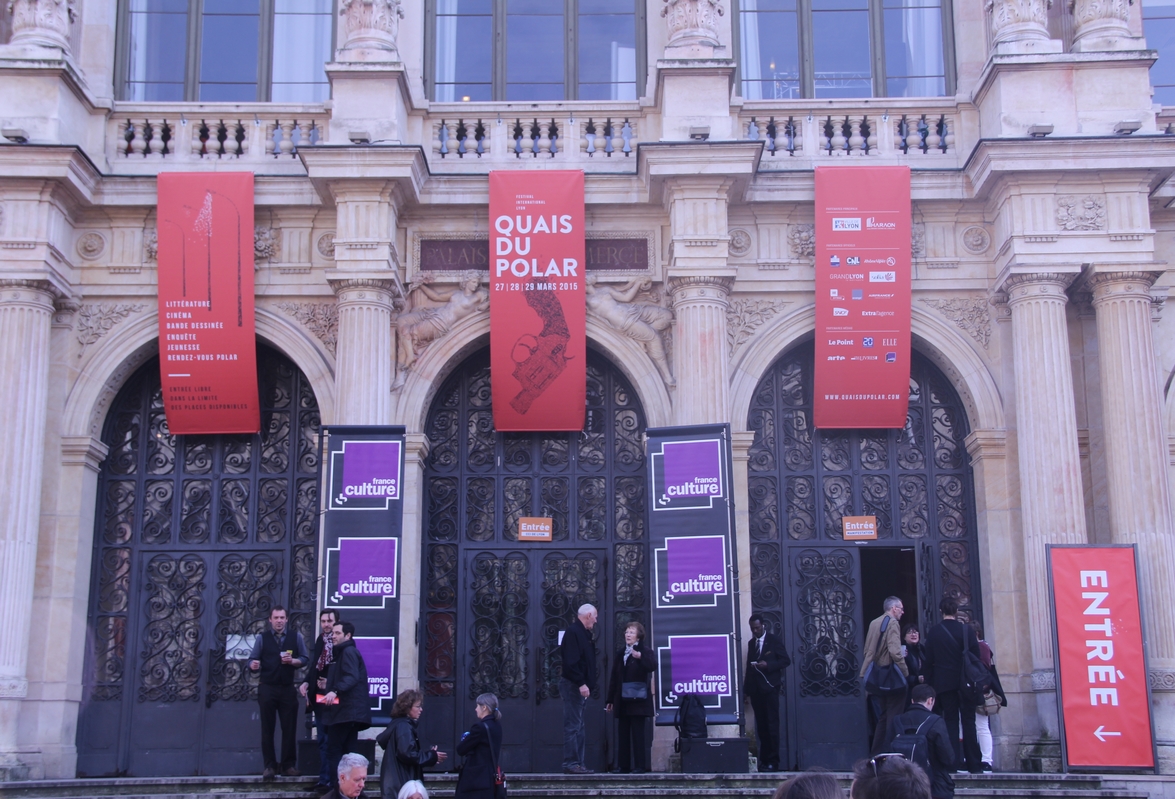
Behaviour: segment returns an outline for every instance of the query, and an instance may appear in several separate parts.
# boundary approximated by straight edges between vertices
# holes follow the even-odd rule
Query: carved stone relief
[[[937,310],[986,349],[988,348],[991,336],[991,321],[988,300],[984,298],[954,298],[950,299],[921,299],[923,303]]]
[[[323,258],[332,259],[335,257],[335,234],[333,231],[322,234],[318,239],[316,246],[318,251]]]
[[[752,242],[751,236],[746,230],[737,228],[730,231],[730,235],[729,250],[731,254],[740,257],[745,255],[751,250]]]
[[[124,303],[112,304],[101,303],[97,304],[82,304],[77,313],[77,339],[81,347],[79,358],[87,346],[96,342],[114,327],[132,314],[142,310],[145,305]]]
[[[736,350],[750,339],[757,331],[785,308],[790,303],[773,299],[749,299],[737,298],[731,300],[727,312],[727,333],[730,356],[733,356]]]
[[[433,341],[445,335],[461,320],[473,314],[487,311],[489,307],[489,291],[480,286],[481,276],[475,271],[464,273],[461,285],[448,292],[438,291],[424,282],[414,283],[408,290],[409,296],[417,292],[440,306],[422,306],[419,296],[413,300],[412,309],[399,315],[395,320],[397,334],[397,360],[402,372],[408,370],[426,347]]]
[[[669,365],[669,357],[663,335],[672,325],[674,317],[672,311],[656,303],[636,301],[638,294],[649,289],[652,284],[648,277],[637,278],[619,285],[600,284],[596,275],[590,274],[585,278],[587,311],[607,326],[639,343],[653,361],[666,385],[672,387],[677,384]]]
[[[30,44],[58,48],[68,53],[70,49],[69,40],[70,26],[76,19],[76,0],[11,0],[5,5],[5,9],[12,17],[12,33],[10,44]]]
[[[401,0],[339,0],[339,13],[342,20],[345,33],[344,49],[370,49],[391,51],[391,60],[397,60],[399,56],[397,46],[399,22],[405,16]]]
[[[1059,228],[1066,231],[1099,230],[1105,229],[1106,223],[1106,205],[1104,197],[1097,195],[1087,195],[1079,197],[1075,195],[1065,195],[1057,198],[1057,206],[1056,217]]]
[[[279,309],[296,319],[318,338],[324,347],[332,356],[336,355],[338,328],[338,312],[336,303],[290,302],[280,302],[276,304]]]
[[[724,15],[724,10],[717,0],[662,0],[665,4],[661,11],[661,16],[666,18],[669,37],[668,42],[669,47],[697,44],[719,46],[718,29],[718,18]]]
[[[992,43],[996,45],[1007,42],[1049,38],[1047,27],[1047,13],[1052,4],[1052,0],[987,0],[985,8],[991,16]]]
[[[78,254],[83,258],[87,260],[96,260],[102,255],[106,247],[106,240],[104,236],[97,232],[90,232],[81,236],[78,240],[76,247]]]
[[[912,258],[921,259],[926,257],[926,229],[924,223],[913,223],[912,228],[911,250]]]
[[[144,231],[143,238],[143,242],[144,256],[146,261],[155,261],[157,257],[158,245],[157,229],[151,228]]]
[[[790,226],[788,232],[788,242],[790,251],[793,258],[812,258],[815,254],[815,224],[800,224]]]
[[[254,237],[254,251],[255,261],[264,260],[273,260],[279,252],[279,239],[277,231],[273,228],[262,226],[255,226]]]
[[[982,254],[986,252],[990,246],[990,234],[982,226],[970,226],[965,229],[962,234],[962,240],[964,248],[968,251],[975,254]]]

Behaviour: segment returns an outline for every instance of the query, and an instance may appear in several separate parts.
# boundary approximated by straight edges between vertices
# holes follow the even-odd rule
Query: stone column
[[[1141,589],[1151,666],[1168,671],[1175,669],[1175,607],[1172,600],[1175,583],[1175,532],[1173,528],[1160,376],[1157,367],[1152,330],[1150,287],[1160,273],[1140,272],[1095,273],[1090,279],[1096,316],[1105,438],[1111,535],[1115,543],[1137,544]]]
[[[422,584],[421,569],[417,566],[422,562],[424,530],[422,526],[424,497],[424,472],[430,444],[427,436],[422,433],[407,433],[406,438],[403,483],[404,496],[401,544],[402,548],[401,563],[413,565],[401,570],[400,619],[401,640],[408,643],[410,633],[421,621],[422,594],[428,588]],[[399,681],[396,692],[419,687],[419,664],[427,635],[421,629],[418,645],[400,645],[398,666]]]
[[[1073,52],[1082,52],[1133,49],[1145,49],[1144,40],[1133,36],[1129,28],[1129,6],[1133,0],[1076,0],[1069,6],[1074,18],[1075,28]]]
[[[9,44],[18,45],[31,45],[61,49],[66,55],[70,53],[70,26],[76,19],[75,0],[12,0],[11,4],[6,4],[5,10],[11,9],[12,21],[12,34]]]
[[[394,377],[394,350],[392,324],[393,300],[396,295],[395,283],[391,279],[357,278],[330,281],[337,295],[338,311],[338,331],[335,372],[337,417],[332,424],[389,424],[391,420],[391,388]]]
[[[1047,17],[1050,0],[990,0],[985,4],[990,16],[993,52],[1000,54],[1035,52],[1060,52],[1060,43],[1050,39],[1047,24]]]
[[[399,61],[397,44],[399,23],[404,16],[401,0],[339,0],[339,10],[343,39],[342,50],[366,50],[381,51],[380,59],[386,61]]]
[[[678,387],[674,400],[674,420],[679,425],[727,422],[729,412],[729,391],[727,325],[728,296],[732,279],[723,277],[679,276],[669,280],[676,320],[674,343],[674,364]]]
[[[31,617],[40,508],[47,407],[51,323],[54,311],[53,296],[46,282],[19,280],[0,280],[0,373],[5,377],[0,382],[0,439],[4,440],[6,453],[0,462],[0,605],[13,622],[0,628],[0,775],[19,777],[22,770],[16,756],[19,707],[28,690],[26,671],[29,634],[27,622]]]
[[[1020,478],[1021,519],[1023,528],[1031,642],[1035,684],[1046,690],[1052,676],[1053,652],[1048,595],[1046,544],[1086,544],[1087,538],[1073,384],[1066,320],[1067,287],[1076,276],[1071,274],[1037,273],[1012,275],[1005,284],[1012,315],[1017,447]]]

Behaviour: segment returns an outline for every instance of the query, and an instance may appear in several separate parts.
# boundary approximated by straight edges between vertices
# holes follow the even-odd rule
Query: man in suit
[[[943,621],[928,632],[925,647],[926,653],[925,662],[927,682],[934,687],[938,697],[933,710],[944,718],[950,739],[956,751],[954,768],[982,774],[982,756],[977,740],[974,701],[964,701],[959,691],[964,649],[968,649],[979,655],[978,639],[973,629],[957,619],[958,602],[950,597],[946,597],[939,603]],[[960,751],[960,723],[962,727],[962,746]]]
[[[778,771],[780,767],[780,694],[783,686],[784,670],[791,662],[781,638],[768,632],[761,615],[756,613],[751,616],[749,622],[752,637],[748,644],[745,684],[746,693],[754,710],[759,749],[760,772]]]
[[[870,623],[863,652],[864,656],[860,676],[864,679],[872,666],[882,668],[896,664],[903,675],[908,678],[908,672],[902,649],[900,629],[900,619],[905,612],[901,598],[890,596],[883,601],[883,614]],[[903,691],[893,695],[880,697],[881,711],[872,740],[871,755],[876,755],[886,750],[889,742],[889,729],[893,719],[906,709],[906,693]]]

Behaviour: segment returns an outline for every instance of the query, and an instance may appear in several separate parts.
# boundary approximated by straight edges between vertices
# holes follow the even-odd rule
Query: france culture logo
[[[660,511],[711,508],[715,499],[725,498],[722,463],[722,442],[718,439],[664,442],[661,453],[651,454],[654,495],[654,511]]]
[[[329,503],[329,510],[386,510],[392,501],[400,500],[401,443],[397,441],[352,441],[344,441],[342,450],[331,453],[331,473]]]
[[[655,549],[657,608],[696,607],[715,607],[718,596],[728,595],[726,540],[724,536],[667,537],[664,548]]]
[[[397,597],[398,538],[340,537],[336,547],[327,548],[326,561],[329,590],[326,606],[332,608],[381,608]]]
[[[705,707],[720,707],[722,698],[733,696],[733,681],[731,671],[731,644],[729,635],[686,635],[668,637],[668,646],[658,647],[659,685],[661,690],[660,708],[677,707],[682,696],[688,693],[699,694]]]

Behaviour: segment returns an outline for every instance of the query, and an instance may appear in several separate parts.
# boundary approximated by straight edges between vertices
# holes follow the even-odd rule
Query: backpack
[[[890,748],[895,752],[902,754],[905,759],[919,765],[930,778],[933,774],[929,756],[929,741],[923,730],[928,724],[932,724],[939,717],[932,715],[915,728],[903,727],[903,731],[893,739]]]
[[[987,694],[993,691],[994,683],[990,670],[983,662],[979,655],[965,647],[963,652],[959,691],[962,699],[973,705],[983,705]]]
[[[678,739],[675,743],[675,751],[680,751],[680,738],[706,738],[708,734],[705,708],[701,697],[695,694],[685,694],[682,698],[676,711],[674,719],[674,726],[678,733]]]

